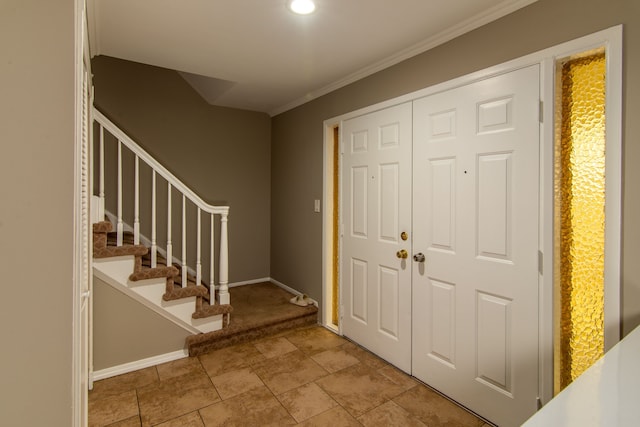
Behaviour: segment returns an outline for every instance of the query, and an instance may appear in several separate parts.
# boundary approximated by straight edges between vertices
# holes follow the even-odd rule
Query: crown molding
[[[400,51],[393,55],[374,63],[330,84],[310,92],[304,96],[282,106],[269,111],[269,115],[273,117],[355,82],[436,47],[464,34],[505,16],[537,1],[537,0],[507,0],[451,27],[450,28]]]

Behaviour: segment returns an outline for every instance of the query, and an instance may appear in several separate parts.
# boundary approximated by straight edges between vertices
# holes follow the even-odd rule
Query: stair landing
[[[229,288],[234,309],[229,325],[223,329],[217,331],[189,336],[186,341],[190,356],[196,356],[214,350],[277,333],[304,325],[316,324],[318,309],[314,306],[301,307],[288,302],[294,295],[269,282]]]

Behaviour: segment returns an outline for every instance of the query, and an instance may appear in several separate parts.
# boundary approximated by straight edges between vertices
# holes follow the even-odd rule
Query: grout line
[[[313,380],[297,386],[278,395],[274,391],[254,369],[254,365],[261,362],[248,363],[248,368],[257,375],[263,386],[285,411],[292,420],[298,421],[282,402],[280,398],[284,394],[310,384],[314,384],[332,400],[336,405],[310,417],[301,422],[305,422],[313,418],[329,412],[338,408],[347,413],[349,417],[361,424],[360,419],[367,414],[391,402],[408,413],[413,419],[420,419],[415,414],[408,412],[405,408],[394,401],[397,396],[386,399],[381,403],[372,407],[367,409],[364,413],[355,416],[331,394],[320,385],[318,381],[357,365],[360,365],[378,373],[397,385],[401,385],[380,371],[388,366],[393,366],[385,362],[384,367],[374,367],[349,352],[346,352],[358,360],[357,364],[347,366],[335,372],[330,372],[312,358],[311,354],[305,354],[302,350],[309,339],[313,339],[313,335],[306,337],[304,331],[302,337],[306,338],[299,341],[298,346],[288,339],[301,331],[316,328],[322,328],[322,325],[315,326],[297,328],[275,336],[268,337],[265,339],[278,339],[283,338],[296,349],[292,351],[300,352],[303,361],[311,361],[325,371],[326,374]],[[233,396],[225,400],[223,400],[213,382],[211,377],[205,368],[201,359],[201,355],[197,356],[198,364],[203,374],[207,376],[210,385],[217,393],[220,400],[212,404],[213,405],[225,402],[240,395]],[[320,350],[313,355],[332,349],[340,349],[347,344],[355,344],[355,347],[359,349],[369,356],[383,360],[361,346],[344,337],[341,337],[344,342],[341,345]],[[150,384],[132,387],[136,395],[136,400],[138,408],[138,418],[142,424],[142,416],[141,405],[139,395],[139,389]],[[198,417],[204,425],[205,420],[200,411],[212,405],[208,405],[195,409],[189,413],[180,415],[162,422],[175,420],[196,411]],[[157,365],[153,366],[155,374],[155,380],[152,384],[157,384],[162,382]],[[269,358],[264,357],[263,361],[274,361],[290,353],[286,352]],[[248,342],[256,352],[264,356],[260,351],[256,345],[260,340],[253,340]],[[416,382],[416,386],[421,385],[433,391],[433,389],[415,378],[410,376]],[[470,413],[482,422],[486,422],[476,415],[472,413]],[[405,393],[412,388],[403,391],[399,394]],[[228,370],[219,375],[229,372],[232,372],[232,370]],[[457,407],[464,409],[458,404],[454,402]],[[436,391],[439,396],[441,394]]]
[[[138,408],[138,418],[140,422],[140,425],[142,425],[141,409],[140,404],[140,400],[138,394],[138,388],[136,387],[135,386],[134,390],[136,397],[136,401]]]

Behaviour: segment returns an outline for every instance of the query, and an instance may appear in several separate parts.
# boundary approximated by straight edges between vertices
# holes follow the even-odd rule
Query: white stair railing
[[[172,195],[173,189],[182,195],[182,215],[181,240],[175,240],[181,243],[181,259],[176,261],[182,266],[182,287],[187,286],[187,270],[193,271],[198,287],[202,282],[202,250],[203,240],[201,222],[201,215],[210,215],[210,234],[204,238],[204,245],[209,239],[209,264],[209,280],[212,305],[215,297],[215,271],[214,267],[215,251],[215,237],[214,228],[216,215],[219,216],[220,227],[219,246],[218,299],[221,304],[230,304],[228,288],[228,234],[227,227],[229,206],[212,206],[204,201],[143,149],[99,111],[93,108],[93,117],[99,128],[99,137],[97,161],[100,165],[93,165],[93,170],[97,171],[99,187],[96,191],[99,197],[98,210],[98,217],[103,219],[106,212],[106,198],[110,196],[105,193],[105,152],[107,140],[105,130],[112,135],[117,144],[117,180],[115,193],[117,218],[117,245],[123,245],[124,221],[123,217],[124,205],[124,193],[132,190],[134,199],[133,214],[133,231],[135,244],[140,242],[141,225],[143,221],[140,215],[140,160],[151,168],[150,237],[151,267],[157,267],[157,251],[166,252],[158,246],[157,214],[158,210],[157,183],[157,174],[167,181],[167,193],[166,210],[167,218],[166,257],[168,266],[173,262],[172,207]],[[123,173],[123,147],[129,150],[134,156],[133,183],[124,182],[126,174]],[[187,202],[197,207],[197,231],[189,236],[187,224]],[[195,266],[187,265],[187,243],[196,241],[196,255]]]

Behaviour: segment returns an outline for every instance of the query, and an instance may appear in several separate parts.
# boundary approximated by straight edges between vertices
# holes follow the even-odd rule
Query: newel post
[[[221,215],[220,248],[219,263],[219,290],[218,295],[220,304],[230,304],[230,295],[228,289],[228,233],[227,229],[228,217],[228,212],[223,212]]]

